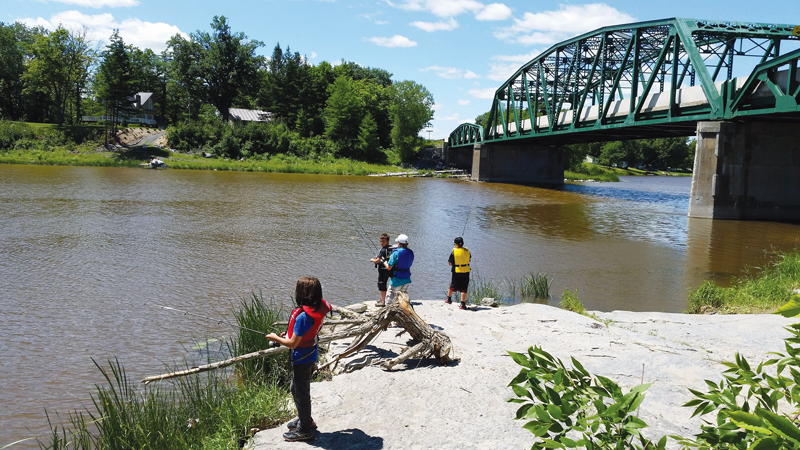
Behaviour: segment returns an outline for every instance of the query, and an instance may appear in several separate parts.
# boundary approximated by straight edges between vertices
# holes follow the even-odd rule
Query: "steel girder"
[[[482,140],[488,142],[542,137],[542,143],[564,143],[692,134],[698,120],[718,120],[757,115],[798,113],[797,58],[795,51],[781,56],[781,50],[800,47],[800,28],[787,25],[720,22],[676,18],[602,28],[555,45],[523,66],[496,91]],[[460,138],[453,141],[451,133],[450,146],[465,146],[479,141]],[[751,74],[744,82],[734,78],[735,73]]]
[[[472,145],[483,140],[483,128],[479,125],[467,123],[463,123],[457,127],[454,131],[450,133],[448,142],[450,147]]]

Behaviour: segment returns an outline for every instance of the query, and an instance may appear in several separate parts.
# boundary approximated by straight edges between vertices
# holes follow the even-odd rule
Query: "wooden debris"
[[[342,330],[319,335],[319,344],[329,343],[335,340],[357,337],[341,354],[332,358],[319,369],[323,369],[337,363],[341,359],[356,353],[362,349],[393,323],[397,323],[398,329],[403,328],[417,343],[394,358],[380,364],[384,369],[388,370],[412,357],[435,357],[439,363],[445,365],[452,361],[450,356],[452,345],[449,336],[428,326],[415,312],[406,293],[400,293],[396,301],[376,312],[357,313],[349,309],[335,306],[333,311],[348,319],[326,321],[324,325],[348,324],[353,326]],[[184,370],[147,377],[140,381],[144,384],[213,370],[229,366],[242,361],[270,356],[290,350],[285,347],[277,347],[258,351],[221,361]]]

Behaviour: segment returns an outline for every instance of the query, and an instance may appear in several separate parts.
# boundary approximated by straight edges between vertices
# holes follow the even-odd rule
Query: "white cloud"
[[[87,15],[74,10],[55,14],[48,19],[40,17],[35,19],[30,18],[20,19],[20,21],[29,25],[40,25],[51,30],[55,29],[60,25],[68,29],[81,29],[85,27],[88,31],[88,38],[98,42],[106,42],[112,34],[114,29],[118,29],[120,35],[125,43],[142,49],[149,48],[158,53],[165,49],[167,41],[176,34],[180,34],[186,38],[190,37],[176,26],[161,22],[155,23],[142,21],[138,19],[126,19],[120,22],[116,21],[112,15],[108,13],[93,15]]]
[[[454,29],[458,27],[458,23],[451,17],[447,22],[442,21],[433,23],[431,22],[423,22],[419,21],[410,23],[410,25],[418,28],[428,32],[439,31],[449,31]]]
[[[452,121],[461,122],[460,114],[456,113],[454,114],[449,116],[441,117],[436,117],[434,118],[438,121]]]
[[[476,79],[480,77],[473,72],[469,70],[463,70],[451,67],[430,66],[419,71],[426,72],[433,71],[439,76],[446,79]]]
[[[602,27],[636,21],[633,17],[603,3],[594,3],[583,5],[561,5],[558,10],[534,13],[526,12],[521,19],[514,19],[514,25],[496,32],[494,36],[501,40],[528,45],[551,45],[577,35]]]
[[[485,8],[483,4],[474,0],[402,0],[397,3],[393,3],[387,0],[387,4],[391,6],[410,11],[427,11],[439,17],[449,18],[463,13],[470,12],[477,13],[481,11]]]
[[[140,5],[138,0],[51,0],[55,2],[62,3],[91,8],[118,7],[131,7]]]
[[[476,89],[471,89],[467,92],[474,97],[480,99],[493,99],[497,88],[474,88]]]
[[[367,40],[372,42],[379,46],[386,47],[413,47],[417,46],[417,42],[411,40],[406,37],[400,35],[396,35],[392,37],[373,37]]]
[[[463,99],[459,99],[457,102],[458,104],[462,106],[466,106],[472,103],[471,102],[470,100]]]
[[[504,4],[498,3],[494,3],[486,6],[483,10],[476,14],[475,18],[480,21],[494,21],[505,20],[511,17],[512,13],[511,9]]]
[[[311,52],[311,53],[310,57],[312,58],[316,58],[317,56],[317,55],[315,52]]]

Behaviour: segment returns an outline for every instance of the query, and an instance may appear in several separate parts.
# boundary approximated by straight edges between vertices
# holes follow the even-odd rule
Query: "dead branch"
[[[333,311],[350,318],[346,320],[325,322],[333,325],[342,323],[355,324],[347,329],[319,335],[319,344],[328,343],[335,340],[357,337],[342,353],[333,358],[319,369],[325,368],[361,350],[394,321],[407,332],[418,343],[394,359],[384,362],[381,366],[388,370],[412,357],[424,358],[433,355],[441,365],[447,364],[452,361],[450,356],[452,345],[449,336],[428,326],[414,311],[407,295],[401,292],[396,301],[376,313],[368,313],[360,314],[345,308],[334,306]],[[209,371],[229,366],[242,361],[270,356],[289,350],[286,346],[261,350],[214,363],[193,367],[189,369],[147,377],[141,380],[145,385],[152,382]]]

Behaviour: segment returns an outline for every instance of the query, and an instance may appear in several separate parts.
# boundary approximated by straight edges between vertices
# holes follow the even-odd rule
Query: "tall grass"
[[[105,384],[96,386],[96,392],[93,396],[93,409],[72,412],[64,422],[50,425],[52,432],[47,442],[39,441],[40,448],[57,450],[102,448],[170,450],[175,449],[236,449],[242,446],[252,428],[262,429],[277,425],[290,417],[288,385],[287,377],[280,375],[285,372],[285,359],[271,358],[262,364],[254,364],[249,368],[238,367],[235,371],[219,370],[194,376],[178,378],[172,384],[158,383],[142,388],[139,383],[129,379],[121,363],[116,359],[108,362],[108,368],[95,363],[105,380]],[[265,304],[260,295],[254,295],[242,300],[241,310],[236,313],[238,325],[269,332],[275,319],[282,313]],[[257,341],[258,333],[248,332],[245,343],[239,341],[244,335],[240,334],[230,347],[236,351],[250,352],[252,345],[259,345]]]
[[[240,326],[254,330],[263,331],[263,335],[244,329],[239,329],[237,338],[230,343],[233,355],[243,355],[270,347],[270,342],[264,335],[273,332],[280,335],[286,327],[279,327],[272,324],[287,318],[288,313],[283,307],[272,302],[268,304],[264,301],[262,293],[252,292],[249,297],[240,299],[240,303],[238,309],[234,311],[235,320]],[[241,378],[256,382],[275,383],[286,386],[291,382],[292,372],[291,354],[286,352],[269,358],[263,358],[247,360],[237,366],[237,370]]]
[[[725,313],[760,313],[771,312],[787,302],[792,297],[792,290],[800,287],[800,250],[789,253],[778,253],[775,261],[762,268],[753,268],[751,272],[737,279],[728,287],[722,287],[708,281],[703,284],[689,296],[689,303],[686,313],[720,312]]]
[[[520,291],[523,297],[543,299],[549,298],[551,282],[545,273],[531,273],[521,279]]]
[[[473,304],[479,304],[483,298],[491,298],[500,299],[500,290],[493,280],[488,280],[481,277],[476,271],[472,271],[470,282],[467,294],[467,300]]]

